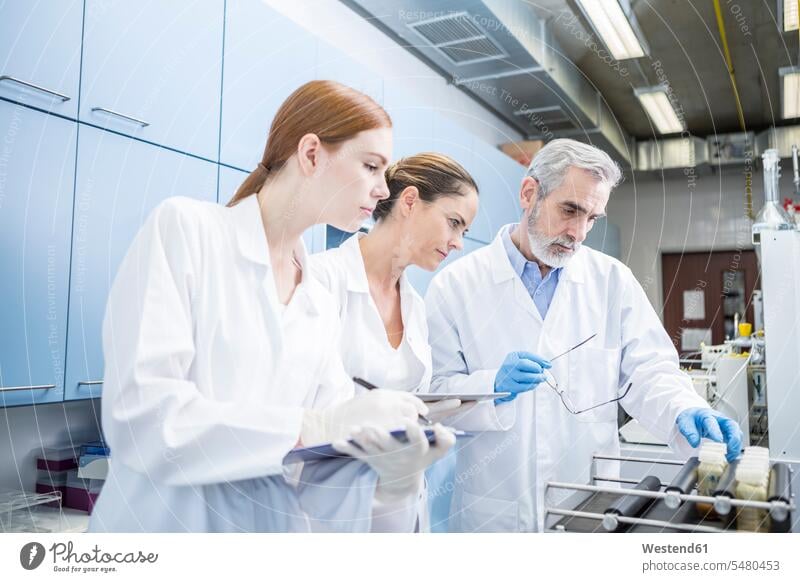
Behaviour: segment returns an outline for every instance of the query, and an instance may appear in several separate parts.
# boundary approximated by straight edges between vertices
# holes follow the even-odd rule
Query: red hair
[[[314,133],[324,145],[334,146],[350,139],[362,131],[393,126],[387,112],[369,96],[337,82],[326,80],[315,80],[302,85],[287,98],[277,112],[272,122],[262,160],[256,169],[244,180],[227,206],[233,206],[243,199],[259,191],[270,174],[279,171],[290,157],[296,152],[299,141],[305,134]]]

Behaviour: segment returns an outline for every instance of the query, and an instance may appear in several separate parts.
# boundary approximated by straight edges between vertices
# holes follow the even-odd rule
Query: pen
[[[357,377],[353,377],[352,380],[356,383],[368,390],[374,390],[379,387],[363,379]],[[425,416],[421,414],[418,414],[419,420],[428,425],[433,425],[433,422]]]

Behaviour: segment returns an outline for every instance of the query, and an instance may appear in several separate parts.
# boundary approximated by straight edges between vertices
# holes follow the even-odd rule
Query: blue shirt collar
[[[541,272],[537,263],[527,260],[511,239],[511,235],[519,225],[518,223],[512,225],[503,232],[502,239],[505,250],[513,270],[521,279],[527,265],[531,266],[537,280],[542,281]],[[562,268],[553,268],[544,279],[551,278],[558,279]]]

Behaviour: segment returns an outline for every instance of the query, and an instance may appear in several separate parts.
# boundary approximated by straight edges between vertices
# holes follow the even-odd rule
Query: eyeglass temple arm
[[[565,355],[583,345],[595,337],[596,337],[597,333],[595,333],[590,336],[584,340],[577,344],[571,347],[564,352],[554,357],[549,360],[551,362]]]
[[[580,414],[594,409],[604,405],[616,402],[624,398],[628,393],[632,387],[632,383],[629,383],[625,389],[624,393],[620,396],[611,400],[589,407],[585,409],[573,412],[573,414]],[[563,403],[563,397],[562,400]]]

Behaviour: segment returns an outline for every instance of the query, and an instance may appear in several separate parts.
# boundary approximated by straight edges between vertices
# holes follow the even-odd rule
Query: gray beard
[[[537,200],[536,204],[527,224],[527,232],[530,248],[533,255],[540,261],[551,268],[560,268],[566,265],[569,261],[580,248],[581,244],[575,241],[571,236],[565,236],[549,237],[543,234],[538,230],[537,225],[542,200]],[[568,254],[555,250],[554,244],[559,244],[575,249],[572,253]]]

